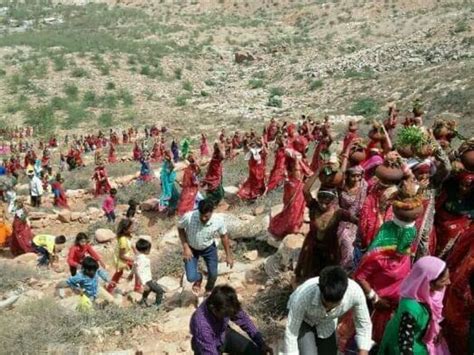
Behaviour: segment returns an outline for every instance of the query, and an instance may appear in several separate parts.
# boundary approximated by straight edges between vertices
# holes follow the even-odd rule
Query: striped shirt
[[[191,248],[197,250],[203,250],[214,244],[214,239],[219,236],[223,236],[227,234],[227,228],[221,215],[213,214],[207,223],[203,224],[200,219],[200,215],[199,211],[191,211],[182,216],[177,227],[180,229],[184,229],[186,233],[187,241]]]
[[[372,333],[372,325],[366,302],[365,296],[360,286],[354,280],[349,280],[348,287],[340,304],[333,309],[327,312],[324,306],[321,302],[320,292],[318,284],[319,276],[308,280],[297,288],[290,298],[288,305],[289,312],[285,334],[284,351],[279,354],[290,354],[298,355],[298,334],[303,321],[316,328],[318,337],[324,339],[330,337],[336,330],[338,319],[352,309],[356,332],[356,341],[360,350],[370,350],[372,343],[371,337]]]

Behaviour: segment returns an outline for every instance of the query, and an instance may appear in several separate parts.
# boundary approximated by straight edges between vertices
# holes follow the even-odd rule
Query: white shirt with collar
[[[227,229],[222,215],[214,213],[206,224],[203,224],[200,219],[200,215],[199,211],[191,211],[182,216],[178,224],[178,228],[185,230],[188,244],[192,249],[199,250],[203,250],[211,246],[215,242],[215,238],[223,236],[227,234]]]
[[[43,192],[43,189],[42,182],[36,175],[34,176],[33,176],[29,182],[30,194],[32,196],[42,196]]]
[[[349,279],[347,289],[340,304],[329,312],[327,312],[321,301],[319,285],[319,276],[308,280],[297,288],[291,296],[288,305],[289,312],[285,334],[284,343],[284,350],[279,354],[284,355],[298,355],[298,335],[303,321],[316,328],[318,337],[324,339],[330,337],[336,330],[338,319],[352,309],[356,332],[356,341],[360,350],[370,350],[372,343],[372,324],[366,302],[366,298],[360,286],[354,281]]]

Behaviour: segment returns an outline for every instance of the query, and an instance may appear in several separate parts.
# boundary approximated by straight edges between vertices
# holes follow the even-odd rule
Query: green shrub
[[[200,95],[203,97],[207,97],[211,95],[207,92],[203,90],[201,90]]]
[[[105,64],[101,64],[98,69],[99,69],[100,73],[102,76],[106,76],[110,74],[110,65],[103,63]]]
[[[59,55],[61,56],[57,56],[53,57],[53,67],[55,71],[62,71],[66,68],[67,64],[67,62],[63,55]]]
[[[176,105],[179,106],[185,106],[187,103],[187,96],[183,95],[181,95],[176,97]]]
[[[67,114],[66,119],[63,123],[63,128],[68,129],[76,128],[80,123],[86,120],[89,115],[87,111],[82,107],[78,105],[70,105],[67,109]]]
[[[71,83],[66,83],[64,87],[64,92],[68,97],[69,99],[73,100],[77,100],[79,92],[79,90],[77,86],[75,84]]]
[[[309,88],[312,92],[313,91],[322,87],[323,87],[323,81],[321,80],[312,80],[309,84]]]
[[[50,105],[53,110],[64,110],[67,108],[68,104],[67,100],[64,98],[56,96],[55,96],[51,98]]]
[[[90,90],[85,92],[83,97],[82,104],[85,107],[96,107],[98,103],[98,100],[95,92]]]
[[[250,87],[250,88],[254,89],[259,88],[263,88],[265,85],[264,81],[261,79],[250,79],[248,83]]]
[[[98,119],[99,124],[104,127],[109,127],[113,126],[114,122],[113,116],[111,112],[105,112],[101,114]]]
[[[115,83],[111,82],[107,82],[106,86],[106,90],[114,90],[116,88]]]
[[[30,125],[36,129],[40,134],[44,134],[48,133],[49,134],[54,131],[56,124],[56,120],[53,109],[50,105],[43,105],[35,108],[31,109],[27,112],[26,124]]]
[[[103,107],[111,109],[116,108],[118,103],[117,97],[114,95],[105,95],[102,99]]]
[[[182,78],[182,68],[175,68],[174,71],[175,78],[178,80],[181,80]]]
[[[80,78],[89,76],[86,70],[82,68],[74,68],[71,72],[71,76],[75,78]]]
[[[377,101],[371,98],[362,98],[360,99],[354,103],[350,110],[351,114],[358,115],[360,115],[370,117],[375,115],[379,113],[380,109],[379,105]]]
[[[268,99],[267,106],[272,107],[276,107],[281,108],[283,103],[282,104],[282,100],[280,96],[270,96]]]
[[[127,90],[126,89],[122,89],[120,90],[119,91],[117,97],[121,100],[124,106],[127,107],[132,106],[134,102],[132,94]]]
[[[8,113],[13,114],[17,112],[23,111],[27,111],[31,108],[28,102],[28,97],[24,95],[20,95],[15,102],[9,103],[6,107],[5,111]]]
[[[470,26],[466,20],[462,20],[457,22],[453,30],[454,33],[458,33],[465,32],[470,30]]]
[[[215,86],[216,84],[214,80],[210,79],[207,79],[203,82],[208,86]]]
[[[280,87],[272,87],[269,92],[271,97],[276,96],[283,96],[284,94],[284,89]]]
[[[191,82],[186,80],[186,81],[183,82],[183,86],[182,84],[184,90],[191,92],[193,91],[193,87]]]
[[[146,65],[141,67],[140,74],[143,75],[150,76],[151,74],[151,69],[149,65]]]
[[[0,77],[2,77],[6,75],[6,71],[5,70],[0,68]]]

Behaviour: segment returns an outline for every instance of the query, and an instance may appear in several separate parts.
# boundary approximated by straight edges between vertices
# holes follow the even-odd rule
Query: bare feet
[[[197,281],[193,284],[192,289],[192,290],[195,294],[199,295],[201,291],[202,280],[198,281]]]

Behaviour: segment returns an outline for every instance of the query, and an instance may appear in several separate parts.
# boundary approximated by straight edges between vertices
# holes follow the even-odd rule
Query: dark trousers
[[[70,272],[72,276],[75,276],[77,273],[77,267],[70,266],[69,269],[70,267]]]
[[[298,337],[298,343],[299,353],[302,355],[337,355],[337,346],[335,332],[328,338],[324,339],[318,337],[316,328],[311,326],[305,322],[303,322],[300,329]]]
[[[108,222],[111,223],[115,223],[116,218],[115,213],[113,210],[112,212],[108,213],[105,214]]]
[[[234,330],[229,327],[226,332],[224,343],[218,350],[220,354],[227,353],[233,355],[258,355],[262,354],[262,353],[258,346],[249,339]],[[203,355],[196,347],[192,341],[192,349],[195,355]]]
[[[30,196],[31,198],[31,205],[34,207],[40,207],[41,205],[41,196]]]
[[[144,291],[142,295],[142,301],[146,301],[150,293],[153,292],[156,294],[155,301],[155,305],[160,305],[162,301],[164,293],[164,291],[162,287],[158,285],[155,281],[151,280],[146,283],[147,288]]]
[[[50,259],[50,254],[45,247],[38,246],[33,243],[32,245],[34,249],[35,253],[39,254],[38,265],[39,266],[45,266],[49,265]]]
[[[206,291],[211,291],[214,287],[218,274],[218,252],[217,247],[215,243],[214,243],[207,248],[203,250],[196,250],[191,248],[193,255],[192,259],[188,261],[185,261],[185,269],[186,275],[188,282],[194,282],[201,281],[203,277],[201,273],[198,270],[198,261],[201,256],[205,261],[208,273],[208,280],[206,286]]]

